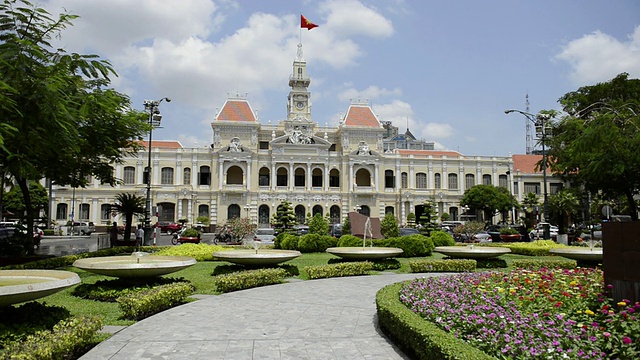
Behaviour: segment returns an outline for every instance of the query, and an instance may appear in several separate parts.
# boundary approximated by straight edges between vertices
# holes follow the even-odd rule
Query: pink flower
[[[604,337],[608,338],[612,335],[608,332],[604,332],[603,335]]]
[[[623,336],[622,340],[624,344],[631,344],[632,342],[632,340],[628,337],[627,336]]]

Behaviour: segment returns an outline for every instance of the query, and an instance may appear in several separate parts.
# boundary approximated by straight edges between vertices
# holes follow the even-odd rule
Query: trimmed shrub
[[[488,244],[491,246],[495,246],[506,247],[510,249],[513,254],[525,255],[532,256],[547,256],[552,255],[549,251],[549,249],[554,248],[565,247],[565,245],[559,244],[551,240],[537,240],[532,242],[525,242],[503,243],[498,243]]]
[[[59,322],[69,317],[71,313],[63,307],[46,305],[35,301],[33,301],[17,306],[6,306],[0,307],[0,349],[12,341],[24,341],[28,335],[36,333],[37,331],[50,330]]]
[[[361,247],[363,244],[363,239],[353,235],[347,234],[341,236],[337,243],[338,248],[339,247]],[[367,242],[366,246],[370,246],[371,244],[371,240],[367,240]]]
[[[51,331],[40,331],[33,335],[29,335],[24,341],[11,343],[0,356],[1,359],[31,359],[46,360],[69,359],[76,359],[90,346],[98,342],[97,338],[98,332],[103,326],[102,318],[90,316],[83,316],[81,317],[73,317],[62,321],[55,325]]]
[[[282,283],[288,274],[287,270],[280,268],[268,268],[262,269],[250,270],[215,276],[214,281],[218,291],[225,292],[223,293],[268,285]]]
[[[455,246],[455,241],[452,235],[444,231],[438,231],[440,230],[436,231],[432,231],[430,235],[430,239],[431,239],[434,245],[434,247],[443,246]]]
[[[398,256],[400,257],[422,257],[431,255],[434,248],[433,243],[430,238],[419,234],[379,240],[374,241],[376,246],[391,247],[401,248],[404,252]]]
[[[409,264],[412,273],[435,272],[470,272],[476,269],[477,260],[467,259],[450,259],[446,260],[422,260],[410,261]]]
[[[299,251],[303,253],[307,253],[320,252],[319,248],[322,246],[319,243],[321,236],[317,234],[308,233],[310,234],[303,235],[299,238],[297,246]]]
[[[288,250],[298,250],[298,248],[299,236],[288,233],[283,236],[280,246],[281,244],[281,249]]]
[[[577,263],[575,260],[565,259],[552,260],[534,259],[518,259],[512,261],[512,266],[515,268],[521,268],[531,270],[536,270],[544,268],[553,268],[572,269],[577,267]]]
[[[347,262],[318,266],[307,266],[303,268],[307,273],[310,279],[338,277],[362,275],[367,275],[373,268],[373,263],[367,261],[363,262]]]
[[[387,285],[376,294],[376,303],[378,320],[382,331],[398,345],[413,359],[426,360],[488,360],[494,358],[468,344],[464,340],[456,338],[453,333],[449,333],[439,328],[434,324],[425,320],[402,304],[399,299],[399,291],[407,282]]]
[[[195,289],[191,284],[185,283],[174,283],[143,290],[125,295],[118,298],[117,302],[123,314],[121,318],[133,320],[140,320],[170,308],[186,302],[187,297],[191,295]]]
[[[506,268],[508,267],[507,263],[505,260],[497,258],[489,258],[487,259],[478,259],[476,260],[477,264],[476,263],[476,268],[481,269],[487,269]]]
[[[401,268],[401,264],[398,260],[391,258],[388,258],[384,259],[380,259],[373,262],[373,270],[378,271],[393,270]]]
[[[217,251],[229,250],[229,248],[219,245],[200,243],[197,244],[193,243],[186,243],[179,246],[172,246],[163,248],[152,255],[175,256],[187,256],[195,258],[198,261],[213,261],[213,253]]]
[[[162,285],[171,284],[180,282],[189,284],[190,282],[182,278],[175,279],[175,278],[154,277],[152,278],[141,279],[138,281],[131,279],[118,278],[120,279],[110,279],[100,280],[93,284],[80,284],[73,289],[71,293],[74,296],[85,299],[106,302],[116,302],[118,298],[127,295]]]

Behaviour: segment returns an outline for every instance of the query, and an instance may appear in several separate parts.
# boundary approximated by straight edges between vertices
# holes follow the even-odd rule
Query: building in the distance
[[[320,126],[312,117],[312,101],[309,89],[310,81],[300,44],[289,81],[290,91],[287,97],[287,118],[274,125],[261,124],[246,97],[229,97],[211,123],[211,146],[186,148],[176,141],[152,141],[151,199],[154,210],[152,221],[177,221],[184,218],[191,223],[199,216],[209,217],[212,225],[220,225],[230,218],[247,216],[262,227],[267,227],[278,206],[285,200],[291,203],[300,222],[309,214],[328,215],[333,223],[341,222],[349,212],[358,207],[363,214],[381,218],[388,212],[395,214],[400,224],[405,222],[409,213],[420,215],[425,200],[434,200],[440,214],[447,212],[452,220],[459,219],[463,211],[459,203],[464,191],[477,184],[489,184],[507,187],[521,199],[529,190],[541,194],[541,177],[528,160],[536,155],[502,156],[466,156],[454,151],[434,150],[433,143],[417,140],[408,129],[403,135],[389,123],[382,124],[367,102],[352,102],[337,127]],[[143,178],[149,153],[148,148],[115,167],[115,174],[123,183],[114,187],[101,185],[94,179],[87,188],[52,187],[52,210],[58,223],[69,220],[72,212],[76,221],[88,221],[105,225],[117,220],[109,209],[116,195],[127,192],[145,196],[146,188]]]

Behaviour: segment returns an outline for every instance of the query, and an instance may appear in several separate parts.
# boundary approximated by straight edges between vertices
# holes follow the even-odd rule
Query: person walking
[[[113,222],[113,226],[109,229],[110,239],[110,247],[112,248],[116,245],[118,238],[119,231],[118,230],[117,222]]]
[[[142,225],[138,225],[136,233],[136,242],[138,246],[141,246],[145,244],[143,244],[144,238],[144,230],[142,227]]]

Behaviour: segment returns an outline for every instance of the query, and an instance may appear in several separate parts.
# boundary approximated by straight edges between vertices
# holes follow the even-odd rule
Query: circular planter
[[[521,238],[521,234],[500,234],[500,239],[505,242],[516,242],[520,240]]]
[[[196,243],[196,244],[200,243],[201,240],[200,237],[180,237],[179,240],[180,243]]]
[[[4,306],[33,300],[50,295],[81,282],[77,274],[69,271],[53,270],[0,270],[0,306]]]
[[[191,266],[198,262],[193,258],[186,256],[150,256],[145,253],[139,253],[135,252],[130,256],[118,256],[87,258],[76,260],[73,265],[76,267],[92,273],[121,278],[152,277],[163,275],[175,272]]]
[[[300,251],[288,250],[262,249],[256,250],[239,250],[219,251],[212,253],[215,259],[248,266],[266,266],[273,265],[288,261],[301,256]]]
[[[340,257],[344,259],[353,260],[372,260],[393,257],[400,255],[403,251],[401,248],[381,247],[333,247],[326,249],[326,252]]]
[[[443,246],[435,247],[434,251],[453,258],[476,259],[483,259],[496,257],[506,253],[510,253],[511,249],[500,247],[490,247],[469,245],[471,246]]]

